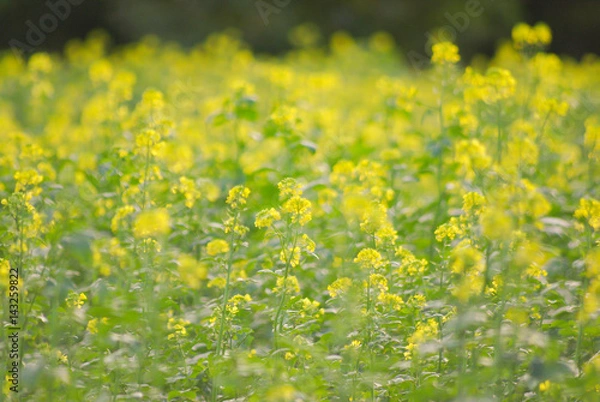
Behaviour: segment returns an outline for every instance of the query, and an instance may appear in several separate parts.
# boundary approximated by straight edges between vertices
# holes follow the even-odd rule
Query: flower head
[[[216,239],[211,241],[206,245],[207,254],[211,256],[215,256],[219,254],[224,254],[230,251],[230,248],[228,242],[222,239]]]
[[[232,209],[236,209],[240,207],[245,205],[248,197],[250,193],[250,189],[241,185],[239,185],[232,188],[229,192],[227,197],[226,202]]]
[[[158,209],[154,210],[142,211],[135,219],[133,227],[133,233],[136,238],[144,238],[156,236],[165,235],[170,232],[170,216],[166,209]]]
[[[552,32],[547,24],[540,22],[534,26],[530,26],[524,23],[520,23],[515,26],[512,31],[512,37],[515,48],[522,49],[527,47],[546,46],[550,44],[552,40]]]
[[[440,65],[450,65],[458,63],[460,61],[460,57],[457,46],[450,42],[445,41],[438,43],[434,44],[432,48],[433,54],[431,60],[433,64]]]
[[[357,256],[354,260],[354,262],[360,264],[361,268],[368,269],[378,269],[384,265],[384,261],[381,255],[377,250],[370,248],[365,248],[359,252]]]
[[[255,227],[260,228],[270,227],[275,221],[279,221],[281,218],[281,214],[277,210],[273,208],[268,208],[270,209],[265,209],[259,212],[256,217],[255,222]]]

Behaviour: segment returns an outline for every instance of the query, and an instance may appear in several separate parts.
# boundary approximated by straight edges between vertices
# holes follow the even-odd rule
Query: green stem
[[[222,352],[222,344],[224,332],[226,312],[226,304],[228,300],[229,295],[231,275],[234,249],[235,231],[233,228],[231,231],[230,245],[231,244],[227,262],[227,272],[226,281],[221,307],[221,313],[220,326],[217,344],[217,356],[220,356]],[[233,225],[232,227],[235,228],[238,216],[236,215],[234,218]]]
[[[275,348],[277,348],[277,342],[283,323],[283,319],[282,315],[287,289],[286,290],[287,278],[288,278],[291,265],[291,260],[293,257],[294,251],[296,247],[297,241],[297,233],[295,233],[291,252],[286,255],[286,263],[283,282],[281,299],[276,313],[274,325],[274,340]],[[285,246],[282,242],[282,248],[285,254]]]
[[[579,315],[580,313],[577,335],[576,347],[575,352],[575,361],[580,374],[581,373],[582,359],[582,354],[583,338],[585,327],[585,317],[581,316],[583,308],[585,296],[587,292],[588,282],[589,282],[587,277],[584,277],[582,285],[582,292],[580,297],[579,308]]]
[[[428,253],[430,262],[432,260],[436,241],[435,236],[435,231],[437,228],[444,196],[443,175],[442,176],[444,148],[446,136],[446,132],[443,113],[443,102],[444,84],[442,86],[438,108],[438,116],[440,128],[440,146],[438,154],[436,177],[438,196],[431,232],[430,244]]]
[[[224,351],[222,347],[224,332],[226,312],[226,305],[229,297],[229,293],[233,258],[235,235],[235,228],[238,217],[236,213],[232,226],[230,242],[231,245],[227,262],[227,271],[226,282],[221,305],[221,314],[218,339],[217,342],[217,350],[216,352],[217,356],[221,356]],[[211,393],[211,401],[216,402],[217,400],[217,390],[218,386],[216,378],[214,378]]]
[[[147,186],[148,178],[150,163],[150,144],[148,141],[148,144],[146,148],[146,156],[145,160],[144,177],[143,188],[142,197],[142,201],[141,210],[145,210],[147,194]]]
[[[502,161],[502,151],[503,146],[502,142],[502,138],[501,121],[500,123],[501,117],[501,111],[499,103],[496,112],[497,134],[497,162],[500,164]]]

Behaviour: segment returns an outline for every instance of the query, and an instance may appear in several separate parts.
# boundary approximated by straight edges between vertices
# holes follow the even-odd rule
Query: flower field
[[[548,26],[519,24],[490,60],[479,57],[466,67],[456,46],[446,41],[432,45],[431,65],[419,72],[397,51],[391,38],[381,32],[361,41],[337,32],[326,49],[314,45],[315,33],[305,25],[291,31],[296,50],[277,57],[254,54],[232,33],[216,34],[189,51],[152,37],[108,52],[108,38],[100,32],[69,43],[62,54],[33,53],[26,61],[8,52],[0,56],[0,285],[3,295],[3,333],[0,350],[5,369],[1,400],[64,401],[599,401],[600,393],[600,59],[592,56],[576,61],[545,52],[553,37]]]

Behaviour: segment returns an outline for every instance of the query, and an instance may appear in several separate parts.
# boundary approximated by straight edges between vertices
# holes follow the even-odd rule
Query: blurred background
[[[0,0],[0,49],[10,48],[12,44],[31,51],[42,50],[60,50],[70,38],[83,38],[92,29],[101,28],[111,34],[113,46],[133,41],[152,33],[165,40],[178,42],[185,46],[191,46],[202,41],[208,34],[228,28],[236,28],[248,44],[258,53],[279,53],[291,47],[287,34],[290,28],[309,21],[317,26],[326,40],[333,31],[344,30],[358,37],[364,37],[381,30],[391,33],[404,54],[414,51],[424,55],[429,35],[446,26],[445,35],[454,36],[463,56],[467,60],[476,53],[491,54],[499,41],[510,37],[511,28],[517,21],[532,23],[545,20],[551,27],[555,38],[549,51],[578,58],[587,53],[600,54],[600,0],[349,0],[343,1],[255,0]]]

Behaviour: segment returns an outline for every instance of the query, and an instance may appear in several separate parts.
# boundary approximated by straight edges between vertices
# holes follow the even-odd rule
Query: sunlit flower
[[[136,238],[142,238],[165,235],[169,233],[171,229],[170,222],[170,216],[166,209],[158,209],[154,210],[143,211],[138,214],[134,221],[133,228],[133,233]]]
[[[244,186],[234,186],[229,192],[227,197],[226,202],[232,209],[236,209],[240,207],[245,205],[248,197],[250,193],[250,189]]]
[[[458,51],[458,47],[450,42],[441,42],[433,45],[432,50],[433,54],[431,59],[432,63],[440,65],[450,64],[454,64],[460,61],[460,57]]]
[[[370,248],[365,248],[359,252],[357,256],[354,260],[355,263],[358,263],[361,268],[366,269],[377,269],[382,267],[385,263],[381,255],[377,250]]]
[[[207,244],[206,248],[207,254],[211,256],[215,256],[220,254],[224,254],[230,251],[230,247],[228,242],[222,239],[214,239]]]

